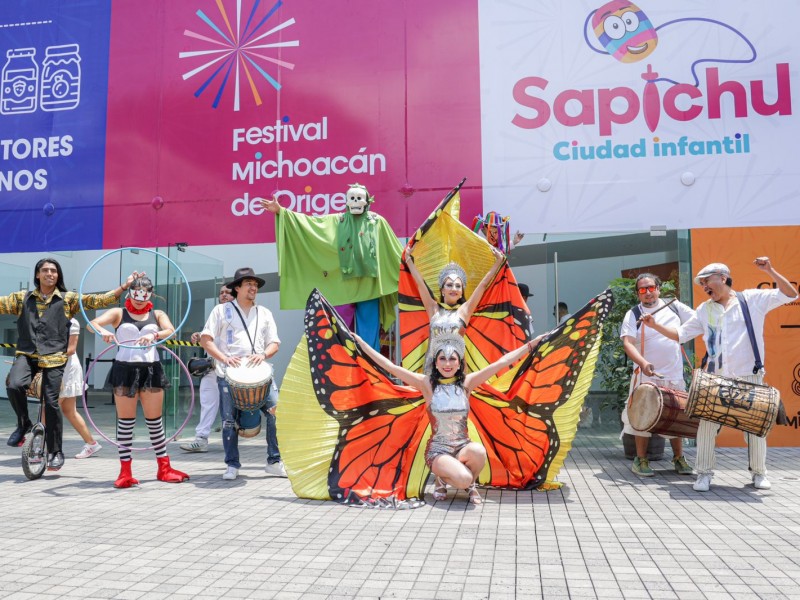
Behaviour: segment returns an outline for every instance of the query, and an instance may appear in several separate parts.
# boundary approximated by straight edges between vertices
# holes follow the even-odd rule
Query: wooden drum
[[[251,366],[227,367],[225,374],[225,378],[230,387],[231,394],[235,408],[244,411],[254,411],[259,409],[265,404],[273,376],[272,366],[265,362]]]
[[[780,402],[780,394],[778,390],[769,386],[739,380],[707,372],[697,369],[694,373],[689,392],[689,398],[686,410],[693,417],[714,422],[762,437],[766,436],[776,421]]]
[[[634,429],[651,433],[675,437],[696,438],[699,420],[691,418],[685,413],[688,397],[686,392],[657,386],[651,383],[643,383],[634,390],[627,408],[629,422]]]

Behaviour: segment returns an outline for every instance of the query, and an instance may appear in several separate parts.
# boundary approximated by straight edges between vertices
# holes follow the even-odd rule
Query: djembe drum
[[[238,432],[242,437],[249,438],[258,435],[261,429],[261,409],[266,402],[269,390],[273,377],[273,369],[270,364],[263,362],[258,365],[233,367],[227,367],[225,377],[230,389],[234,407],[239,410],[238,420],[239,428]]]

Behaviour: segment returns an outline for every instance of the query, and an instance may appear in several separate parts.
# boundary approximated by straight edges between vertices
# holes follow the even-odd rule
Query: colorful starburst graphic
[[[264,54],[271,51],[281,54],[283,48],[300,46],[299,40],[283,41],[284,30],[295,23],[295,18],[291,18],[271,27],[269,22],[283,4],[282,0],[278,0],[263,16],[259,16],[260,0],[255,0],[247,17],[243,20],[242,7],[243,0],[235,0],[235,31],[222,0],[214,0],[220,13],[216,22],[201,10],[197,10],[196,14],[205,26],[211,29],[210,36],[186,29],[183,35],[212,45],[203,49],[178,53],[180,59],[207,58],[211,60],[182,74],[184,81],[199,74],[209,74],[194,94],[198,99],[204,92],[217,90],[212,103],[213,108],[218,108],[228,83],[233,80],[234,89],[233,110],[240,111],[241,78],[246,79],[256,106],[264,104],[258,87],[263,84],[262,77],[276,92],[282,88],[277,78],[265,70],[284,67],[293,71],[295,64]]]

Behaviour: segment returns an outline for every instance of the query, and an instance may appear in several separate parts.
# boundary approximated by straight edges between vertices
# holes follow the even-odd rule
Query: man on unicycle
[[[64,369],[68,358],[67,351],[71,318],[79,312],[81,303],[88,309],[102,308],[115,304],[136,274],[129,276],[126,283],[104,294],[79,294],[67,291],[60,264],[54,258],[43,258],[36,263],[34,274],[35,289],[31,292],[19,291],[0,297],[0,314],[16,315],[18,335],[16,356],[10,371],[7,392],[10,403],[17,417],[17,427],[6,442],[10,446],[21,446],[32,425],[28,412],[26,391],[37,372],[42,372],[42,399],[45,404],[46,444],[49,452],[47,460],[49,470],[57,471],[63,466],[64,460],[62,449],[63,423],[58,401]]]

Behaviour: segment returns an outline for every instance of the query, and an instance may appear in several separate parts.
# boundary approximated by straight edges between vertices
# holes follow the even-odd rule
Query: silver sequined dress
[[[432,434],[426,447],[425,458],[426,464],[430,467],[432,462],[436,457],[444,454],[456,456],[460,450],[470,443],[467,421],[469,410],[469,399],[461,386],[454,384],[441,384],[434,389],[433,397],[428,407],[428,411],[432,429]]]

